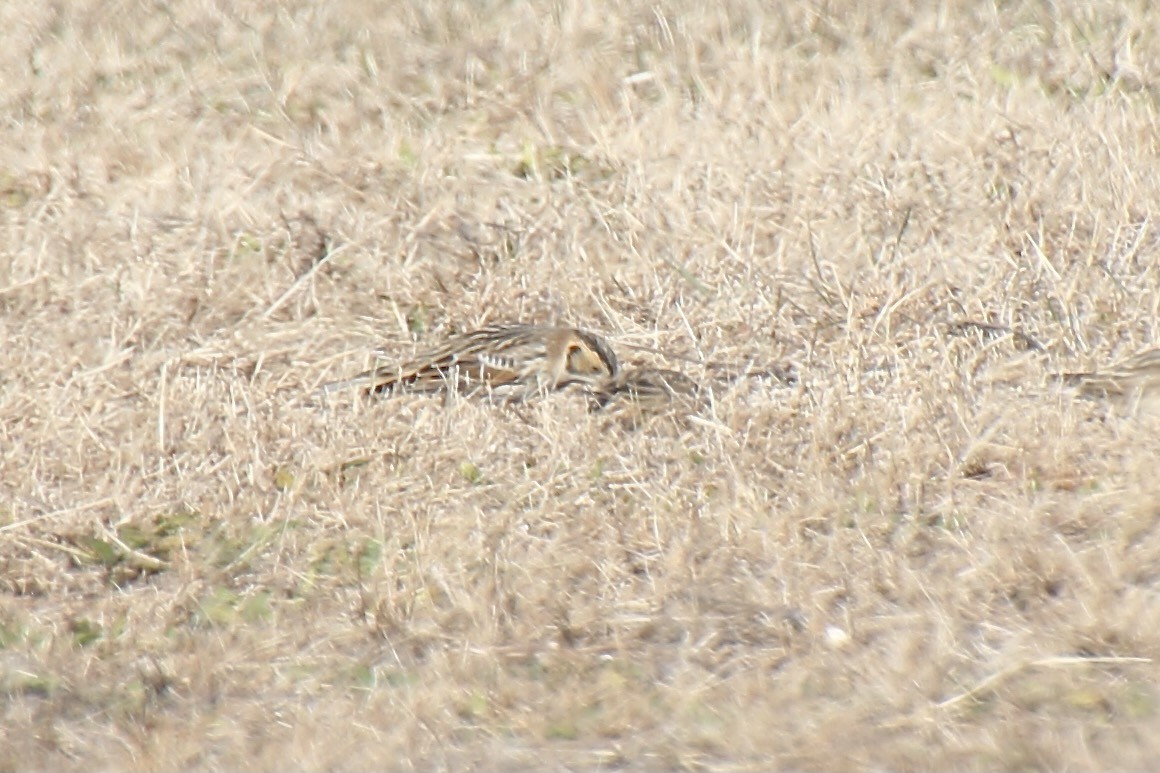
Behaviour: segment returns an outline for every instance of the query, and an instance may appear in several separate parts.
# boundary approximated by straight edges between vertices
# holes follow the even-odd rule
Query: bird
[[[491,325],[454,336],[442,345],[399,365],[382,365],[351,378],[326,384],[317,391],[327,393],[350,387],[361,387],[368,394],[382,395],[402,391],[421,393],[454,391],[471,395],[482,393],[510,399],[521,399],[574,385],[595,390],[618,375],[618,362],[612,347],[600,336],[579,328],[508,323]]]
[[[1066,384],[1077,386],[1082,394],[1090,397],[1155,396],[1160,393],[1160,347],[1141,352],[1105,369],[1086,372],[1062,373],[1055,375],[1059,380]]]
[[[632,418],[637,418],[644,413],[661,411],[666,408],[677,407],[692,409],[700,399],[702,391],[701,386],[691,378],[677,371],[658,368],[640,367],[621,370],[592,389],[590,393],[594,410],[620,413]]]

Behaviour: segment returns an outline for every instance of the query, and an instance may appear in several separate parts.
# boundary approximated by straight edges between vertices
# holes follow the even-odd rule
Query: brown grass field
[[[1061,770],[1146,769],[1160,757],[1160,416],[1153,388],[1110,396],[1052,375],[1103,368],[1160,345],[1160,36],[1160,11],[1147,2],[675,2],[167,2],[2,3],[6,45],[0,53],[0,770]],[[606,336],[624,364],[678,369],[707,388],[705,403],[595,412],[576,389],[511,406],[463,396],[311,397],[318,385],[437,344],[453,332],[503,320],[577,325]]]

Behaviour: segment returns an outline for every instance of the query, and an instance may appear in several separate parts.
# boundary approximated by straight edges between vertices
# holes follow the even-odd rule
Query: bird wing
[[[521,324],[488,326],[455,336],[441,346],[430,350],[400,365],[382,365],[352,378],[324,384],[317,392],[326,394],[348,388],[360,387],[371,393],[384,393],[400,388],[421,392],[440,391],[449,388],[462,390],[509,385],[527,378],[545,359],[548,333],[553,329]]]

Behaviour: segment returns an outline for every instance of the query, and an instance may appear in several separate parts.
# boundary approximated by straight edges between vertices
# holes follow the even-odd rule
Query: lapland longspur
[[[693,379],[677,371],[655,368],[633,368],[620,371],[591,391],[595,409],[615,412],[633,416],[673,407],[694,408],[701,395],[701,388]]]
[[[348,387],[360,387],[368,393],[383,394],[396,391],[433,392],[452,390],[471,394],[481,392],[517,399],[575,384],[594,389],[616,377],[619,366],[612,348],[599,336],[578,328],[509,324],[489,326],[453,337],[445,344],[401,365],[381,366],[349,379],[325,385],[319,390],[325,393]]]
[[[1077,386],[1084,395],[1101,397],[1129,396],[1155,396],[1160,393],[1160,349],[1152,349],[1140,353],[1102,370],[1073,373],[1060,373],[1057,377],[1065,383]]]

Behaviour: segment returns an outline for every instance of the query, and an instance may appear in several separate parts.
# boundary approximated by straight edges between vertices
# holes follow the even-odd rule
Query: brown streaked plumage
[[[1160,394],[1160,349],[1152,349],[1140,353],[1102,370],[1086,372],[1056,374],[1063,383],[1077,386],[1084,395],[1097,397],[1138,396],[1149,396]]]
[[[693,407],[699,399],[701,392],[700,385],[688,376],[673,370],[653,368],[632,368],[620,371],[591,392],[595,409],[622,412],[634,415],[674,406]]]
[[[368,393],[384,394],[396,391],[431,392],[454,390],[467,393],[486,392],[517,399],[575,384],[595,387],[615,377],[618,371],[616,356],[605,341],[592,333],[577,328],[503,324],[489,326],[455,336],[443,345],[398,366],[381,366],[350,379],[326,385],[320,391],[330,392],[347,387],[361,387]]]

